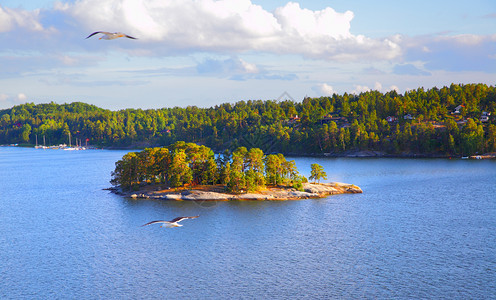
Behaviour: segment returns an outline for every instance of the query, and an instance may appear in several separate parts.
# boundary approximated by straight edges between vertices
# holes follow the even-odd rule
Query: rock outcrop
[[[240,200],[294,200],[314,198],[322,198],[330,195],[350,193],[362,193],[363,191],[357,186],[350,184],[335,182],[330,183],[323,183],[319,184],[305,183],[302,191],[291,188],[269,188],[259,192],[253,193],[231,194],[218,191],[201,189],[191,189],[179,191],[170,189],[155,191],[145,191],[130,193],[120,193],[118,194],[137,199],[155,199],[172,200],[195,201],[217,201]]]

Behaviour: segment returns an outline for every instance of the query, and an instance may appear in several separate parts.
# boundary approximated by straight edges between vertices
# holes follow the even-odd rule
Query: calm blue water
[[[308,176],[310,163],[318,163],[324,166],[330,181],[353,183],[363,188],[365,194],[333,196],[325,199],[279,202],[223,202],[203,203],[124,199],[105,191],[115,162],[126,152],[101,150],[81,151],[43,150],[0,147],[0,299],[143,299],[244,298],[248,299],[323,298],[431,298],[496,299],[496,161],[383,159],[332,159],[296,158],[299,171]],[[166,229],[155,226],[139,227],[148,221],[200,214],[199,219],[182,221],[182,228]]]

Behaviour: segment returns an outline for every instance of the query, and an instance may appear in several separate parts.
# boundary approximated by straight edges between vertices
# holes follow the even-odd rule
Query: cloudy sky
[[[297,0],[293,2],[274,0],[80,0],[73,1],[33,0],[28,1],[0,0],[0,109],[27,102],[42,103],[50,102],[65,103],[80,101],[114,110],[126,108],[156,108],[195,105],[201,107],[210,107],[222,103],[242,100],[277,99],[286,92],[284,98],[300,101],[306,96],[314,97],[346,93],[358,93],[371,89],[385,92],[394,89],[403,94],[407,89],[441,87],[453,83],[477,83],[496,84],[496,0],[422,0],[408,1],[386,0]],[[93,31],[123,32],[138,39],[102,40],[99,35],[86,39]]]

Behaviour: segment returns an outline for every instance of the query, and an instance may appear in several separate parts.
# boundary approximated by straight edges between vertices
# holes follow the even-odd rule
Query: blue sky
[[[496,83],[496,0],[451,1],[333,0],[288,1],[236,0],[94,0],[62,1],[34,0],[27,1],[0,0],[0,109],[27,102],[42,103],[53,101],[57,103],[86,102],[106,109],[181,107],[192,105],[203,107],[242,100],[275,99],[286,92],[299,102],[306,96],[314,97],[377,90],[384,92],[394,89],[401,93],[409,89],[439,87],[455,83]],[[121,31],[139,39],[98,40],[98,36],[85,39],[93,31]]]

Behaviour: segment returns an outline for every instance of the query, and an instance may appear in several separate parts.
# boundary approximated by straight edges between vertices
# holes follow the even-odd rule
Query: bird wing
[[[85,38],[87,39],[95,35],[100,33],[105,34],[112,34],[109,32],[99,31],[95,31],[97,32],[94,32],[87,37]]]
[[[184,219],[192,219],[200,217],[198,216],[188,216],[184,217],[179,217],[172,219],[174,220],[169,221],[170,223],[179,222],[183,220]]]
[[[160,223],[171,223],[168,221],[159,220],[155,221],[152,221],[147,223],[143,225],[141,225],[141,227],[153,224]]]
[[[124,36],[131,39],[137,39],[137,38],[127,35]]]

